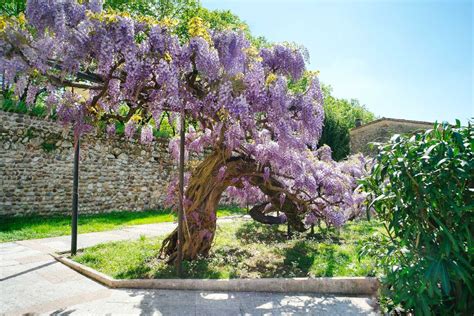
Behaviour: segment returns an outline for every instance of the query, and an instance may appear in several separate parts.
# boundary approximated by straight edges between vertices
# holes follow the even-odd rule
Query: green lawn
[[[28,217],[20,217],[0,218],[0,242],[51,237],[66,235],[71,233],[71,216],[56,216],[52,217],[38,216],[30,216]],[[78,232],[83,233],[103,231],[115,229],[127,226],[175,221],[175,214],[168,210],[152,211],[134,212],[128,211],[114,212],[103,214],[79,215]],[[246,214],[245,210],[237,207],[221,207],[217,213],[218,217],[233,215]]]
[[[284,226],[278,227],[265,225],[250,221],[239,220],[234,223],[219,225],[214,246],[209,257],[192,262],[184,262],[185,278],[256,278],[279,277],[360,276],[374,276],[376,272],[372,258],[363,258],[359,261],[357,254],[360,247],[375,231],[380,229],[380,223],[364,221],[349,223],[339,231],[317,231],[315,235],[301,234],[290,240],[286,239]],[[143,278],[172,278],[176,277],[174,268],[167,265],[157,257],[162,238],[142,238],[138,240],[107,243],[86,249],[72,259],[118,279]]]

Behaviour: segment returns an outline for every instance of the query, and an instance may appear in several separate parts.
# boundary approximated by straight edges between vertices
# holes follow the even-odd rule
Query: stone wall
[[[71,208],[73,157],[73,138],[71,132],[54,122],[17,114],[0,111],[0,216],[7,216],[35,214],[62,214],[70,212]],[[95,213],[119,210],[143,210],[160,208],[163,204],[171,173],[176,170],[176,164],[170,156],[167,149],[168,144],[166,140],[158,140],[151,147],[118,139],[111,139],[91,134],[82,138],[81,149],[79,195],[80,202],[79,213]]]
[[[433,128],[433,123],[426,122],[405,120],[399,119],[382,118],[377,120],[350,130],[350,138],[351,154],[353,154],[361,152],[366,155],[373,155],[376,151],[375,149],[371,150],[369,144],[372,142],[386,142],[395,134],[402,134],[413,133]]]

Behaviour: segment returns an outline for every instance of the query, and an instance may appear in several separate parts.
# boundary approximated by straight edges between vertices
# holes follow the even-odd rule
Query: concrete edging
[[[261,292],[303,292],[327,294],[360,295],[375,295],[379,286],[379,281],[374,277],[331,277],[309,278],[276,278],[254,279],[141,279],[118,280],[97,271],[58,254],[54,253],[52,256],[58,261],[78,272],[98,282],[111,288],[118,288],[183,290],[220,291]]]

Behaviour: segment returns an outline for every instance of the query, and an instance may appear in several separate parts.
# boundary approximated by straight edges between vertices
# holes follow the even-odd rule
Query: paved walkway
[[[55,315],[226,315],[343,315],[375,315],[371,299],[364,297],[343,297],[308,294],[294,294],[218,292],[110,289],[89,279],[54,260],[48,253],[55,251],[68,251],[70,246],[70,236],[4,243],[0,243],[0,315],[46,314]],[[172,223],[162,223],[136,226],[118,230],[78,235],[79,248],[87,247],[104,242],[137,238],[141,235],[154,236],[169,233],[176,225]],[[219,223],[230,222],[234,219],[218,219]]]

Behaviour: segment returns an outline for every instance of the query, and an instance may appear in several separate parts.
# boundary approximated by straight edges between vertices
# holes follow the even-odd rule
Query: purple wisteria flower
[[[226,170],[227,168],[227,166],[223,166],[219,168],[218,173],[217,179],[218,181],[222,181],[224,179]]]
[[[317,216],[312,212],[311,212],[307,214],[305,218],[305,225],[307,225],[307,226],[315,224],[317,220]]]
[[[260,55],[263,59],[264,65],[274,71],[276,71],[282,74],[289,75],[294,79],[299,80],[303,74],[305,66],[304,58],[302,53],[296,49],[283,45],[278,44],[271,48],[264,48],[260,51]]]
[[[154,138],[151,126],[143,126],[141,130],[140,141],[143,144],[150,144],[152,143]]]
[[[213,37],[214,45],[218,52],[220,62],[223,66],[226,71],[229,75],[235,75],[238,73],[243,72],[245,67],[246,55],[244,50],[250,46],[249,42],[246,40],[245,36],[242,32],[238,33],[232,32],[225,33],[219,32],[215,32]]]
[[[279,198],[280,207],[283,207],[284,201],[285,203],[286,195],[285,193],[284,193],[280,193]]]
[[[116,132],[116,128],[115,124],[111,123],[106,126],[106,132],[108,136],[109,137],[110,137],[114,136]]]
[[[125,135],[129,140],[133,139],[135,133],[137,129],[137,128],[136,124],[132,121],[130,121],[125,125],[125,129],[124,131]]]
[[[327,217],[329,221],[333,226],[338,227],[342,226],[346,220],[346,219],[343,213],[338,211],[328,211],[327,216]]]
[[[38,86],[32,85],[28,88],[26,100],[26,104],[31,106],[35,104],[37,94],[39,90]]]
[[[270,178],[270,168],[268,167],[264,167],[263,178],[266,183]]]

